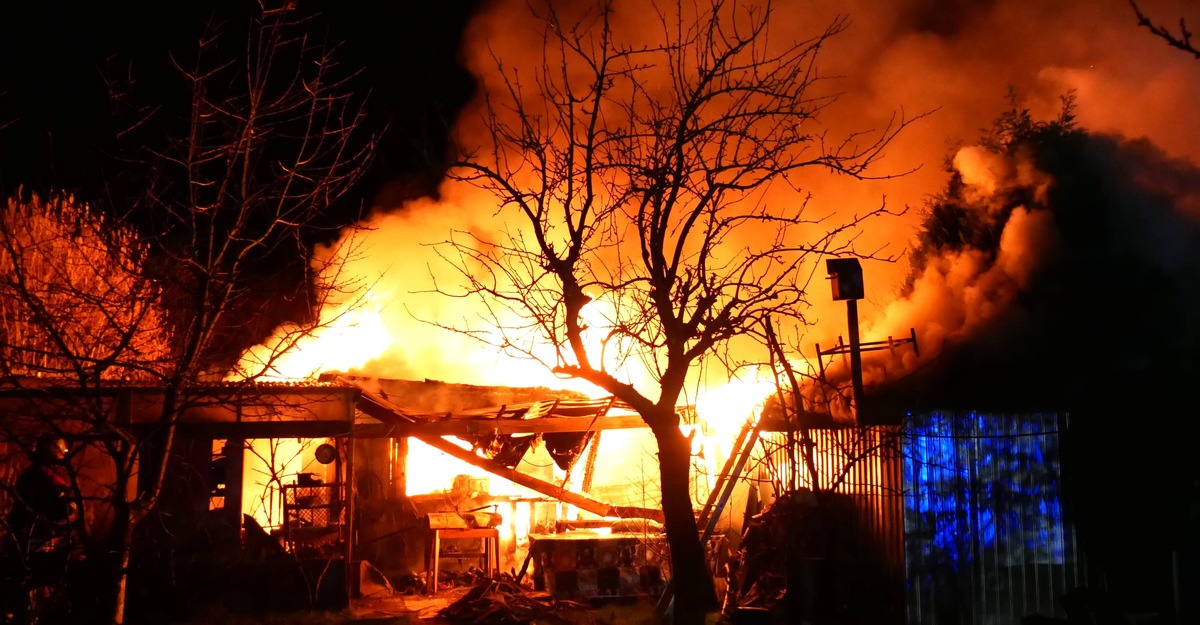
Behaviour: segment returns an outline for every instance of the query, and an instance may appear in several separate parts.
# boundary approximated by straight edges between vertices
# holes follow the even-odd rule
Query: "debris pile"
[[[486,573],[481,569],[472,565],[466,569],[457,571],[443,569],[438,572],[437,587],[441,590],[464,586],[471,586],[483,583],[490,579]]]
[[[477,584],[461,598],[439,611],[437,617],[459,625],[528,625],[534,622],[570,625],[576,621],[567,616],[568,612],[589,609],[586,605],[575,602],[555,599],[547,593],[529,592],[511,582],[498,580],[483,580]]]
[[[796,585],[803,581],[813,582],[814,572],[809,567],[824,561],[820,529],[817,525],[816,500],[807,488],[792,492],[784,493],[770,506],[749,520],[743,533],[739,554],[729,562],[730,586],[726,598],[725,610],[729,612],[741,608],[774,609],[789,596],[789,581]],[[812,588],[790,588],[793,600],[796,594],[811,592]]]

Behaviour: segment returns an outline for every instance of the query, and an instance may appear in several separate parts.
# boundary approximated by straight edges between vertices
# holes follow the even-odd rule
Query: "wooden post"
[[[225,477],[224,512],[228,521],[235,530],[240,542],[241,535],[243,500],[244,496],[243,487],[245,443],[244,439],[227,439],[224,444],[225,468]]]

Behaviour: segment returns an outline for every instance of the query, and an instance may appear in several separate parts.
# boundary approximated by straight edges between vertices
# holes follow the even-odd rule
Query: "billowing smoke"
[[[1111,218],[1140,223],[1146,235],[1185,236],[1170,224],[1196,211],[1190,170],[1200,159],[1195,102],[1200,101],[1200,64],[1139,28],[1132,10],[1125,2],[1094,2],[1089,0],[996,2],[907,0],[896,3],[786,0],[774,2],[773,37],[810,37],[837,15],[848,14],[852,26],[824,49],[820,66],[840,100],[821,114],[832,137],[854,130],[881,128],[898,110],[934,113],[890,146],[884,168],[892,172],[917,168],[911,175],[866,184],[812,170],[802,184],[812,194],[813,212],[848,214],[867,211],[884,199],[892,208],[911,207],[904,217],[870,223],[859,240],[862,249],[879,249],[900,259],[894,263],[865,263],[867,299],[860,304],[865,340],[905,336],[917,326],[926,357],[973,337],[975,342],[1009,324],[1038,323],[1010,305],[1056,279],[1046,264],[1057,251],[1075,254],[1080,244],[1063,251],[1061,237],[1084,236],[1082,232],[1064,234],[1044,193],[1069,193],[1026,155],[998,155],[970,145],[1007,105],[1010,89],[1035,119],[1054,119],[1066,94],[1076,97],[1077,126],[1090,132],[1079,158],[1090,159],[1106,187],[1128,199]],[[1014,187],[1035,196],[1020,210],[1006,210],[993,226],[1006,235],[982,249],[966,246],[940,254],[912,250],[929,196],[946,188],[949,171],[941,165],[949,154],[967,194],[992,196],[993,203]],[[465,58],[485,86],[496,55],[511,65],[536,65],[542,50],[524,0],[496,0],[479,16],[466,36]],[[1134,302],[1113,306],[1114,286],[1087,283],[1082,275],[1073,289],[1082,302],[1088,288],[1096,287],[1091,320],[1110,329],[1094,343],[1060,347],[1067,351],[1094,350],[1112,333],[1129,325],[1119,319]],[[819,291],[810,298],[818,324],[805,343],[829,345],[845,330],[842,308]],[[1165,24],[1175,24],[1181,16],[1200,23],[1192,2],[1157,1],[1140,3],[1144,11]],[[650,23],[642,3],[617,2],[617,28],[647,28]],[[867,360],[876,381],[912,373],[917,362],[883,370],[875,359]],[[1145,263],[1122,266],[1108,260],[1087,265],[1119,279]],[[554,1],[565,12],[595,7],[594,0]],[[1152,201],[1162,219],[1139,214],[1140,201]],[[930,266],[916,270],[913,255],[928,254]],[[1087,274],[1077,259],[1061,259],[1073,272]],[[1156,245],[1146,253],[1167,253]]]
[[[1124,2],[1062,1],[985,2],[910,0],[895,3],[777,0],[772,37],[813,37],[838,14],[848,14],[851,27],[823,48],[820,65],[828,92],[842,94],[821,116],[830,136],[881,128],[900,108],[909,114],[935,111],[889,147],[885,171],[917,170],[897,179],[864,183],[812,170],[800,184],[812,194],[812,213],[853,214],[872,209],[884,200],[894,208],[912,206],[906,216],[869,223],[859,239],[861,249],[880,249],[901,259],[894,263],[865,263],[867,299],[859,304],[866,341],[920,332],[923,359],[896,362],[867,359],[869,381],[891,380],[928,369],[926,362],[953,363],[960,353],[992,347],[998,355],[1025,331],[1040,343],[1025,354],[987,361],[995,374],[1052,367],[1089,352],[1115,372],[1132,368],[1155,354],[1120,355],[1118,347],[1135,337],[1145,345],[1185,333],[1185,323],[1156,321],[1147,306],[1157,302],[1185,320],[1194,310],[1188,302],[1147,300],[1168,297],[1148,287],[1153,281],[1187,293],[1190,277],[1188,216],[1199,212],[1194,193],[1194,163],[1200,162],[1200,147],[1193,141],[1200,95],[1200,65],[1138,27],[1132,11]],[[364,369],[395,377],[433,377],[471,383],[512,382],[512,367],[463,363],[477,352],[464,337],[451,335],[415,319],[438,319],[450,325],[471,314],[462,301],[434,298],[429,273],[445,276],[427,243],[447,239],[451,228],[494,228],[495,202],[446,186],[440,200],[376,207],[380,218],[371,224],[363,273],[372,283],[390,339],[373,341],[375,361]],[[1071,158],[1087,169],[1076,172],[1036,164],[1028,154],[999,154],[969,146],[1005,105],[1010,86],[1036,119],[1054,118],[1064,93],[1075,92],[1079,127],[1087,129]],[[542,42],[525,0],[495,0],[484,5],[464,37],[463,58],[486,95],[497,57],[507,66],[538,67]],[[961,202],[986,220],[995,236],[986,243],[909,249],[919,233],[927,196],[947,188],[948,171],[939,165],[951,154]],[[814,291],[812,318],[820,322],[804,343],[828,345],[846,329],[841,305]],[[615,23],[633,38],[650,25],[643,2],[617,1]],[[1172,24],[1195,9],[1181,1],[1142,3],[1150,14]],[[1103,246],[1086,242],[1094,230],[1109,235],[1138,233],[1143,239]],[[595,6],[594,0],[554,1],[564,13]],[[1093,334],[1067,345],[1057,331],[1083,328]],[[455,127],[459,138],[471,134],[473,114],[468,108]],[[1081,194],[1067,215],[1054,208],[1069,192]],[[1091,225],[1085,217],[1104,209],[1104,223]],[[1015,189],[1029,197],[1008,207]],[[532,371],[515,376],[536,384]],[[1088,174],[1087,182],[1062,180]],[[1045,375],[1047,386],[1063,379]],[[1154,218],[1138,208],[1152,206]]]
[[[865,358],[865,378],[875,383],[879,395],[898,394],[906,402],[944,407],[1065,409],[1120,398],[1164,394],[1196,371],[1200,314],[1200,169],[1188,161],[1172,158],[1147,141],[1085,132],[1069,123],[1032,121],[1015,108],[982,145],[961,148],[952,158],[952,178],[945,191],[927,202],[911,259],[911,272],[901,293],[864,332],[867,336],[902,336],[915,328],[922,352],[918,359],[911,350]]]

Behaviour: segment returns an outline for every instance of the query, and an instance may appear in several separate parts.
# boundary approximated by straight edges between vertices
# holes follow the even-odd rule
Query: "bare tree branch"
[[[1130,4],[1136,15],[1138,26],[1143,27],[1164,41],[1170,46],[1190,54],[1200,60],[1200,50],[1192,41],[1192,34],[1187,26],[1185,18],[1180,18],[1179,22],[1178,33],[1174,32],[1167,27],[1152,21],[1142,10],[1135,0],[1129,0]]]

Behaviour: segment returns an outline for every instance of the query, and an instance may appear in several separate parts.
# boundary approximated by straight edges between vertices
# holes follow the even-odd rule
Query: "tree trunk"
[[[113,594],[112,619],[112,625],[120,625],[124,623],[127,589],[127,585],[130,556],[130,538],[125,538],[115,558],[115,577]]]
[[[690,496],[690,441],[675,426],[654,430],[659,449],[659,460],[663,510],[670,553],[674,592],[674,625],[697,625],[703,623],[707,614],[717,609],[717,600],[712,578],[708,571]]]
[[[124,625],[128,577],[134,529],[131,509],[123,494],[118,497],[114,497],[114,523],[111,537],[110,562],[112,574],[108,599],[111,625]]]

